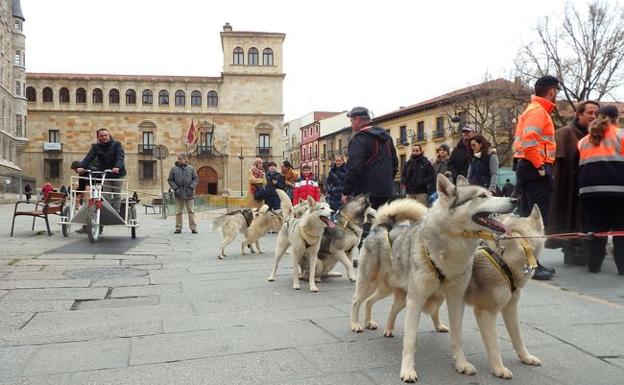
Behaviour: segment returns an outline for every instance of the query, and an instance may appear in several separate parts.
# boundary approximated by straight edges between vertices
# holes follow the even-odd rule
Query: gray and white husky
[[[263,205],[260,209],[240,209],[216,218],[213,222],[213,229],[221,229],[223,238],[220,247],[219,259],[225,258],[224,250],[226,246],[232,242],[240,232],[245,238],[241,244],[241,254],[245,255],[245,248],[248,246],[252,253],[254,252],[253,245],[255,245],[255,252],[262,253],[260,246],[259,241],[269,230],[273,231],[277,231],[281,228],[282,222],[281,214],[271,211],[267,205]]]
[[[336,226],[330,219],[332,212],[327,202],[316,202],[311,196],[306,200],[307,210],[299,217],[295,217],[294,208],[287,194],[281,190],[277,190],[281,205],[281,209],[284,221],[277,238],[274,265],[268,280],[273,281],[281,258],[290,246],[293,260],[293,289],[300,290],[299,278],[301,262],[306,255],[309,259],[309,284],[311,292],[318,292],[318,288],[315,283],[316,271],[318,260],[318,252],[320,248],[322,235],[326,227],[332,228]]]

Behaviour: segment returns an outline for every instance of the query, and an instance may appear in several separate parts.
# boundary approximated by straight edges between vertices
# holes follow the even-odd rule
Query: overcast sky
[[[296,118],[314,110],[346,110],[355,105],[365,105],[378,115],[481,81],[488,72],[491,77],[508,76],[513,68],[513,60],[522,42],[532,40],[535,25],[540,17],[562,13],[566,0],[533,0],[511,1],[479,0],[465,1],[438,0],[433,2],[386,0],[331,1],[323,0],[310,1],[174,0],[21,0],[25,21],[27,72],[38,72],[220,76],[223,58],[219,35],[225,22],[229,22],[234,30],[280,32],[286,33],[284,48],[284,106],[285,120]],[[586,4],[579,0],[573,4]]]

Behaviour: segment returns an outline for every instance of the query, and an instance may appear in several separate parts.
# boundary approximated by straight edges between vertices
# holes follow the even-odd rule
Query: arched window
[[[126,104],[129,105],[135,105],[136,103],[136,91],[133,89],[128,89],[126,92]]]
[[[209,91],[207,95],[207,104],[209,107],[218,106],[218,95],[216,91]]]
[[[92,95],[92,100],[93,104],[102,104],[103,102],[103,92],[101,89],[97,88],[93,90]]]
[[[119,90],[117,89],[111,89],[109,92],[109,104],[116,105],[120,103],[120,97]]]
[[[197,90],[194,90],[191,95],[191,106],[201,106],[202,102],[202,99],[201,92]]]
[[[263,65],[267,66],[271,66],[274,65],[273,54],[273,50],[269,48],[265,48],[263,51]]]
[[[159,92],[159,105],[168,105],[169,103],[169,94],[167,90],[162,90],[160,91]]]
[[[28,102],[36,102],[36,91],[34,87],[28,87],[26,90],[26,97]]]
[[[76,103],[79,104],[86,104],[87,99],[86,94],[86,90],[83,88],[78,88],[76,91]]]
[[[251,65],[258,65],[259,63],[259,53],[257,48],[253,47],[249,49],[248,54],[248,64]]]
[[[62,87],[59,91],[59,102],[63,104],[68,104],[70,101],[68,88],[64,87]]]
[[[234,49],[233,54],[233,64],[236,65],[243,65],[244,63],[244,50],[240,47],[238,47]]]
[[[42,93],[43,98],[43,102],[48,102],[52,103],[53,101],[53,92],[51,88],[49,87],[45,87],[43,90],[43,95]]]
[[[181,90],[177,90],[175,94],[175,105],[178,106],[184,106],[185,104],[185,92]]]
[[[144,90],[142,94],[142,104],[145,105],[152,105],[153,103],[153,94],[151,90]]]

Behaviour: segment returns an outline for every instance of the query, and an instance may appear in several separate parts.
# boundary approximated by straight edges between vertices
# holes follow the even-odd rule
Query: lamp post
[[[243,197],[243,162],[244,158],[243,153],[243,148],[241,147],[239,158],[240,162],[240,196]]]

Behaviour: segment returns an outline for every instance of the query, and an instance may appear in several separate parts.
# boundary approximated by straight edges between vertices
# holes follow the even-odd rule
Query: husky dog
[[[467,361],[462,348],[461,330],[464,306],[464,296],[470,279],[473,259],[472,255],[478,246],[479,238],[493,238],[493,233],[509,233],[509,227],[490,216],[494,214],[510,213],[515,208],[516,200],[511,198],[493,197],[488,190],[479,186],[468,185],[465,178],[458,176],[457,187],[440,173],[437,178],[437,187],[438,199],[424,218],[420,226],[413,226],[408,233],[409,241],[393,247],[392,257],[399,266],[409,267],[407,289],[405,327],[400,378],[406,382],[414,382],[417,378],[414,362],[418,326],[421,312],[437,305],[430,303],[442,301],[438,299],[443,295],[447,302],[453,358],[457,372],[471,375],[475,373],[475,367]],[[404,305],[400,303],[392,305],[400,309]]]
[[[532,268],[536,263],[536,257],[542,252],[544,245],[544,240],[540,238],[528,238],[525,240],[519,239],[500,240],[500,247],[490,242],[486,242],[486,246],[480,248],[473,254],[474,258],[471,280],[465,295],[465,302],[473,307],[492,372],[495,376],[508,379],[512,377],[512,372],[504,366],[501,359],[496,326],[496,319],[498,312],[502,313],[505,326],[511,338],[514,348],[522,363],[529,365],[541,365],[540,359],[530,354],[527,350],[521,337],[517,311],[517,307],[522,289],[531,278]],[[513,216],[508,217],[504,221],[510,228],[514,236],[534,237],[543,235],[543,230],[542,218],[538,207],[534,206],[530,216],[526,218],[521,218]]]
[[[294,208],[287,194],[281,190],[276,190],[280,199],[284,222],[277,238],[274,265],[268,280],[273,281],[281,258],[290,245],[293,259],[293,289],[300,290],[299,277],[299,267],[305,255],[309,258],[309,283],[311,292],[318,292],[315,280],[319,249],[323,232],[326,227],[332,228],[336,226],[330,219],[332,212],[327,202],[317,202],[310,196],[306,201],[307,209],[299,218],[295,217]]]
[[[363,231],[362,226],[365,222],[372,220],[375,214],[375,210],[371,208],[366,196],[360,195],[341,206],[335,217],[336,228],[332,229],[326,228],[323,235],[319,252],[319,262],[317,266],[316,273],[317,280],[321,277],[331,276],[330,273],[338,261],[341,262],[345,267],[348,279],[355,283],[356,278],[353,268],[353,255],[357,250],[361,237]],[[309,268],[304,265],[302,276],[307,277],[309,273]],[[338,277],[342,274],[336,274]]]
[[[355,332],[362,332],[362,327],[359,322],[359,313],[361,304],[365,299],[365,317],[364,322],[367,328],[372,330],[377,329],[377,323],[371,319],[372,307],[375,302],[393,293],[404,301],[406,295],[409,269],[409,265],[394,264],[399,261],[392,259],[392,245],[398,245],[409,241],[408,235],[410,228],[409,224],[420,223],[428,209],[420,203],[412,199],[400,199],[384,205],[376,212],[376,217],[372,222],[370,233],[364,242],[359,257],[359,267],[355,293],[353,299],[351,317],[351,329]],[[400,309],[393,307],[390,314],[384,334],[387,338],[393,336],[394,320]],[[449,329],[440,322],[437,308],[431,312],[436,330],[443,332]]]
[[[235,239],[238,233],[244,234],[245,239],[241,244],[241,254],[245,255],[245,248],[248,247],[254,253],[253,244],[256,248],[255,252],[262,253],[259,243],[259,239],[263,237],[270,230],[277,231],[281,228],[282,222],[281,215],[270,210],[267,205],[263,205],[260,209],[256,210],[248,209],[240,209],[216,218],[213,222],[213,229],[221,228],[223,237],[220,250],[219,259],[225,259],[224,248]]]

